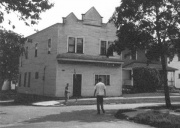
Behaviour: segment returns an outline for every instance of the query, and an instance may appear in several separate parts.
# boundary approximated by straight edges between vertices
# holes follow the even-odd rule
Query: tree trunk
[[[163,78],[162,76],[163,80],[164,88],[165,97],[166,107],[169,108],[171,107],[171,103],[169,94],[169,90],[167,76],[167,59],[165,55],[161,55],[161,59],[162,69],[163,74],[162,72]]]

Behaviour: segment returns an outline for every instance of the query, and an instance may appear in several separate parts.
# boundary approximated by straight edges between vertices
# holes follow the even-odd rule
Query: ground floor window
[[[19,74],[19,87],[21,87],[21,74]]]
[[[107,86],[111,85],[110,84],[110,75],[95,75],[95,84],[98,83],[98,79],[101,78],[103,83]]]

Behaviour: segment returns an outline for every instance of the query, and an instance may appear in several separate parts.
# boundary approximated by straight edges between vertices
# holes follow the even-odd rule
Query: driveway
[[[118,109],[137,108],[136,107],[155,105],[153,104],[108,104],[104,106],[107,113],[98,115],[96,113],[96,106],[94,105],[82,106],[53,106],[49,107],[35,106],[10,105],[6,106],[0,106],[0,127],[5,128],[151,128],[150,126],[144,125],[117,119],[114,116],[114,112],[115,114]]]

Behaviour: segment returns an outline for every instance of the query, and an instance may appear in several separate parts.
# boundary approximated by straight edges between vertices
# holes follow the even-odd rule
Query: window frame
[[[26,82],[27,72],[25,72],[24,75],[24,87],[26,87]]]
[[[21,87],[21,74],[19,74],[19,82],[18,86]]]
[[[28,83],[27,87],[30,87],[31,76],[31,72],[28,72]]]
[[[38,55],[38,44],[39,43],[35,43],[35,56],[36,58]],[[37,44],[37,47],[36,45]]]
[[[47,49],[48,47],[48,54],[51,54],[52,42],[52,38],[48,38]],[[49,43],[50,43],[50,47],[49,48]],[[49,42],[49,41],[50,41],[50,42]]]
[[[25,58],[28,59],[28,46],[26,46],[25,53]]]
[[[107,40],[100,39],[100,50],[99,48],[100,51],[99,52],[101,56],[106,56],[107,55],[107,51],[110,45],[109,44],[109,43],[113,43],[115,41]],[[106,48],[105,54],[102,54],[102,41],[106,42],[105,46],[106,44],[105,48],[106,46],[105,50]],[[113,54],[108,56],[114,56],[114,52],[111,53]]]
[[[94,77],[94,84],[96,85],[98,82],[99,76],[105,76],[105,80],[106,79],[104,83],[106,87],[107,86],[110,86],[111,85],[111,81],[110,78],[111,80],[111,75],[107,75],[106,73],[106,75],[98,74],[99,75],[95,74]]]
[[[85,43],[84,43],[85,41],[84,37],[78,37],[72,36],[68,36],[67,41],[67,53],[73,53],[80,54],[84,54],[84,47]],[[72,52],[69,51],[69,38],[74,38],[74,51]],[[78,52],[78,39],[82,39],[83,40],[82,45],[82,53],[80,52]],[[73,45],[72,44],[72,46],[73,46]]]

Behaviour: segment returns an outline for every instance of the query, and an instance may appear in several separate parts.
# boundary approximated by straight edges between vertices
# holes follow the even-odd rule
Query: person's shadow
[[[85,122],[106,122],[110,121],[117,120],[114,116],[114,114],[115,114],[117,110],[106,110],[106,113],[104,114],[100,114],[98,115],[96,111],[97,110],[77,110],[75,111],[67,112],[63,112],[56,114],[48,115],[41,117],[36,118],[25,121],[23,122],[26,123],[32,123],[49,122],[68,122],[72,121]]]

